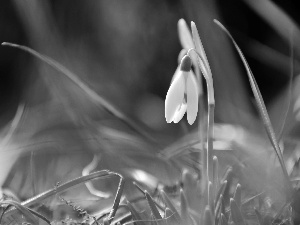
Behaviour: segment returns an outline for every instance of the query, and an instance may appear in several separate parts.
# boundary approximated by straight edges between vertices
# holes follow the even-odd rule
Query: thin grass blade
[[[166,206],[166,207],[170,209],[174,215],[174,217],[179,224],[181,220],[181,219],[179,214],[174,205],[171,201],[167,195],[164,191],[165,190],[160,190],[160,195],[162,198]]]
[[[177,220],[175,216],[175,215],[174,211],[173,213],[171,209],[167,208],[165,210],[165,217],[167,225],[176,225],[174,224],[180,225],[180,221]]]
[[[221,182],[224,182],[225,180],[229,181],[228,180],[232,173],[232,167],[231,166],[227,168],[221,180]]]
[[[285,109],[285,113],[284,113],[281,126],[278,133],[278,140],[281,140],[282,136],[283,136],[286,120],[288,116],[289,113],[292,100],[292,91],[294,72],[294,50],[293,35],[293,31],[290,38],[290,74],[288,88],[287,87],[286,106],[282,108]]]
[[[111,223],[111,222],[113,219],[119,206],[121,197],[122,196],[125,183],[125,181],[122,176],[121,178],[120,176],[120,180],[116,195],[113,205],[113,206],[109,215],[108,218],[109,223]]]
[[[219,207],[216,205],[220,204],[220,198],[222,194],[222,197],[227,186],[227,182],[228,183],[226,179],[225,181],[223,181],[217,193],[215,199],[215,204],[217,209]]]
[[[219,198],[215,207],[215,214],[217,218],[220,214],[225,212],[225,207],[223,207],[224,205],[223,195],[221,194]]]
[[[142,219],[138,212],[137,212],[133,206],[130,202],[127,202],[127,205],[132,215],[134,221],[135,219],[135,222],[133,222],[137,225],[146,225],[146,224],[142,222]]]
[[[99,190],[94,187],[92,182],[86,182],[85,185],[91,194],[92,194],[100,198],[107,198],[111,197],[110,193],[103,192]],[[95,153],[93,159],[87,166],[84,167],[82,171],[82,175],[85,176],[87,175],[97,167],[99,160],[99,158]]]
[[[145,192],[145,196],[146,198],[152,213],[155,219],[161,220],[162,218],[162,217],[159,212],[154,201],[150,195],[146,190]]]
[[[33,205],[42,201],[49,197],[67,190],[70,188],[93,179],[107,178],[113,176],[120,176],[119,174],[106,170],[102,170],[90,174],[86,176],[82,176],[74,179],[70,181],[66,182],[40,194],[21,203],[22,206],[26,206],[27,207]],[[16,213],[16,209],[10,209],[12,210],[8,210],[5,214],[7,216],[14,215],[12,214]]]
[[[213,180],[214,190],[218,190],[219,188],[220,183],[219,180],[219,175],[218,173],[219,169],[219,165],[218,158],[215,156],[213,156]]]
[[[38,224],[38,220],[35,217],[28,209],[28,208],[25,207],[19,203],[15,201],[11,200],[4,200],[3,202],[2,200],[0,204],[3,205],[4,203],[4,205],[8,204],[6,205],[11,205],[15,207],[20,213],[24,215],[28,222],[32,223],[33,224]]]
[[[211,212],[213,215],[214,216],[215,205],[214,203],[215,199],[214,188],[212,182],[209,181],[208,186],[208,193],[209,201],[208,201],[210,206]]]
[[[211,211],[210,206],[207,205],[204,212],[204,216],[203,221],[204,219],[203,224],[206,225],[214,225],[214,219]]]
[[[241,208],[241,201],[242,203],[241,196],[241,185],[239,184],[237,184],[234,194],[234,199],[238,207]]]
[[[264,191],[254,196],[248,198],[244,200],[243,200],[241,204],[244,205],[250,202],[256,198],[260,196],[266,192]]]
[[[12,43],[4,42],[1,44],[4,46],[8,46],[20,49],[31,54],[52,67],[63,74],[70,80],[86,93],[93,101],[100,105],[111,114],[115,116],[141,135],[146,138],[153,143],[156,143],[155,139],[147,132],[132,120],[120,111],[114,106],[102,97],[89,87],[83,82],[72,72],[68,69],[51,58],[41,54],[34,50],[28,47]]]
[[[181,222],[182,224],[186,224],[190,225],[192,224],[190,219],[188,206],[187,200],[183,190],[181,188],[180,193],[180,201],[181,205],[180,203],[181,211]]]
[[[240,209],[237,205],[234,199],[232,197],[230,200],[230,204],[231,218],[234,223],[240,225],[245,225],[244,219],[243,217]]]
[[[218,224],[223,225],[228,225],[228,224],[227,220],[224,214],[222,212],[221,214],[220,223]]]
[[[287,193],[291,193],[289,192],[292,191],[291,183],[290,183],[288,174],[286,168],[282,153],[279,145],[272,125],[265,105],[257,84],[252,72],[241,50],[229,32],[219,21],[215,19],[214,22],[228,35],[235,47],[245,67],[250,83],[250,85],[256,101],[258,105],[259,112],[263,121],[264,126],[269,138],[272,145],[278,158],[285,178],[287,183],[288,188]]]
[[[259,225],[263,225],[263,218],[260,212],[256,209],[255,210],[255,214],[259,223]]]

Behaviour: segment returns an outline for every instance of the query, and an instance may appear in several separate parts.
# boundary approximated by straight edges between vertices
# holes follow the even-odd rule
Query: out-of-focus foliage
[[[225,21],[235,37],[239,45],[243,49],[267,103],[275,131],[284,134],[279,137],[285,158],[288,172],[292,179],[299,180],[299,96],[297,92],[298,80],[298,35],[296,8],[290,0],[285,5],[295,21],[271,1],[254,2],[233,0],[227,1],[194,0],[180,1],[115,1],[82,1],[15,0],[0,2],[0,40],[24,44],[53,59],[70,70],[85,84],[131,119],[156,141],[150,141],[124,123],[117,117],[111,114],[87,95],[82,89],[52,67],[18,50],[2,46],[0,50],[0,68],[2,75],[0,79],[0,103],[2,110],[0,122],[4,126],[1,133],[0,166],[0,182],[4,192],[24,200],[53,187],[59,182],[81,176],[83,168],[91,162],[95,154],[100,160],[93,170],[108,169],[121,173],[129,181],[123,189],[127,200],[139,198],[138,191],[130,182],[135,179],[156,198],[155,192],[157,185],[174,194],[174,208],[181,204],[180,216],[191,223],[200,216],[196,212],[203,193],[199,175],[202,166],[199,162],[199,149],[202,149],[196,123],[190,128],[183,119],[179,125],[167,125],[164,118],[164,99],[172,76],[176,68],[180,45],[176,28],[178,19],[183,17],[196,23],[211,66],[214,82],[216,103],[214,147],[213,154],[218,156],[220,175],[230,165],[233,169],[225,192],[219,219],[252,222],[254,216],[265,221],[269,222],[278,212],[284,199],[282,191],[284,185],[279,167],[256,112],[256,107],[246,81],[246,74],[227,37],[221,33],[213,23],[214,18]],[[62,199],[73,201],[85,209],[98,215],[110,208],[115,200],[98,198],[82,185],[63,194]],[[40,211],[57,220],[65,219],[69,215],[76,217],[73,210],[56,196],[41,203]],[[295,82],[289,100],[288,77],[290,70],[289,33],[284,31],[291,26],[294,30],[294,70]],[[104,182],[93,181],[94,188],[115,195],[118,180],[112,179]],[[239,202],[266,191],[252,204],[258,211]],[[155,219],[160,219],[150,195],[145,194],[153,214]],[[241,183],[242,197],[235,193],[237,182]],[[134,206],[144,210],[145,204],[136,203],[130,210],[134,215]],[[262,13],[269,8],[276,12],[277,18],[271,13]],[[204,209],[207,221],[209,221],[210,209]],[[183,186],[183,192],[178,195],[179,181]],[[288,208],[282,214],[288,218],[290,212]],[[142,219],[149,219],[147,212],[141,215]],[[164,216],[171,215],[166,208]],[[248,217],[239,217],[245,211]],[[221,181],[216,185],[221,186],[225,183]],[[292,206],[297,207],[297,200]],[[217,195],[220,205],[221,197]],[[121,204],[126,202],[122,197]]]

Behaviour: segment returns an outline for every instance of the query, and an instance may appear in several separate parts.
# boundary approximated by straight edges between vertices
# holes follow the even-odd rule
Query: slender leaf
[[[208,192],[209,202],[208,200],[210,207],[210,208],[212,212],[213,216],[214,216],[215,205],[214,202],[215,201],[214,194],[214,190],[212,182],[209,181],[208,184]]]
[[[243,217],[240,209],[237,205],[234,199],[232,197],[230,200],[230,204],[231,218],[234,223],[238,225],[245,225],[244,219]]]
[[[226,211],[224,210],[222,209],[226,207],[223,207],[224,203],[223,201],[224,201],[223,199],[223,195],[221,194],[219,198],[215,207],[215,212],[216,218],[220,215]]]
[[[203,224],[206,225],[214,225],[214,219],[211,211],[210,206],[207,205],[204,212],[204,216],[203,220],[204,220]]]
[[[191,219],[189,215],[189,212],[187,200],[185,195],[182,189],[180,191],[180,198],[181,214],[181,223],[184,224],[191,225],[192,223]]]
[[[181,220],[181,219],[179,214],[174,205],[171,201],[167,195],[164,191],[165,190],[160,190],[160,194],[166,206],[166,207],[170,209],[174,215],[174,217],[179,224]]]
[[[286,121],[287,118],[289,113],[292,99],[292,88],[294,73],[294,49],[293,36],[293,32],[292,32],[290,40],[290,73],[289,82],[287,90],[287,102],[285,107],[281,107],[286,110],[285,111],[284,116],[283,114],[282,124],[278,133],[278,140],[280,140],[281,139],[283,134]]]
[[[155,219],[160,219],[158,220],[162,219],[162,218],[158,210],[154,201],[150,195],[146,190],[145,192],[145,196],[150,207],[152,213]]]
[[[214,22],[228,35],[235,47],[246,69],[247,73],[254,96],[257,103],[260,114],[263,121],[264,126],[267,133],[270,141],[276,153],[278,158],[285,178],[287,183],[288,188],[288,192],[290,195],[290,191],[292,191],[291,183],[290,183],[288,174],[286,168],[282,153],[279,145],[272,125],[265,105],[257,84],[253,74],[241,50],[235,41],[230,33],[219,21],[215,19]]]
[[[228,225],[227,219],[226,218],[224,214],[222,213],[221,212],[221,216],[220,223],[218,224],[223,225]]]
[[[239,184],[237,184],[234,194],[234,199],[238,207],[241,208],[241,201],[242,203],[241,198],[241,185]]]
[[[124,187],[125,181],[121,176],[120,179],[120,180],[116,195],[113,205],[113,206],[109,215],[108,216],[108,220],[110,224],[113,219],[119,206],[121,197],[122,196]]]
[[[145,225],[145,223],[141,222],[142,220],[141,216],[139,214],[135,209],[131,203],[129,202],[127,202],[127,206],[128,206],[133,218],[134,221],[135,219],[135,224],[138,225]]]
[[[220,186],[219,179],[219,175],[218,173],[219,169],[219,165],[218,158],[215,156],[213,156],[213,181],[214,189],[215,191],[219,189],[219,184]]]
[[[51,196],[62,192],[67,190],[72,187],[88,181],[90,180],[102,178],[107,178],[113,176],[120,176],[119,174],[106,170],[101,170],[103,171],[98,171],[85,176],[80,177],[59,185],[34,197],[27,200],[21,203],[22,206],[26,206],[27,207],[35,204],[38,203]],[[5,215],[8,216],[12,215],[12,214],[16,213],[16,209],[11,209],[6,212]]]
[[[1,205],[11,205],[15,207],[20,213],[24,215],[28,222],[32,223],[33,224],[38,224],[38,221],[34,216],[28,209],[28,208],[25,207],[21,204],[15,201],[11,200],[5,200],[0,202]]]
[[[175,216],[175,214],[171,209],[167,208],[165,210],[165,217],[167,225],[176,225],[174,224],[180,225],[180,221],[177,220]]]
[[[12,43],[4,42],[1,44],[4,46],[8,46],[20,49],[31,54],[52,67],[63,74],[70,80],[86,93],[93,101],[100,105],[111,114],[115,116],[141,135],[148,139],[150,141],[154,143],[156,143],[155,139],[147,132],[143,129],[131,119],[124,114],[120,111],[114,106],[98,94],[79,79],[77,75],[76,75],[68,69],[53,59],[51,59],[51,58],[41,54],[34,50],[28,47]]]
[[[223,195],[225,190],[227,186],[227,180],[223,181],[216,195],[215,200],[215,205],[217,205],[221,202],[219,202],[220,200],[220,196]]]
[[[256,209],[255,208],[255,213],[258,221],[259,223],[259,225],[263,225],[263,218],[260,212]]]

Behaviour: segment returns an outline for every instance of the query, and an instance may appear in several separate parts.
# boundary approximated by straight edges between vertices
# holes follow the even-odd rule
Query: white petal
[[[198,110],[198,85],[195,76],[191,73],[190,72],[187,78],[187,87],[186,85],[187,91],[186,89],[187,95],[187,119],[189,124],[192,125],[194,122],[197,116]]]
[[[198,96],[202,96],[204,91],[202,85],[202,81],[203,77],[201,75],[200,78],[200,82],[198,78],[197,80],[197,77],[193,71],[192,69],[190,72],[192,76],[194,76],[196,80],[197,84]]]
[[[185,86],[185,82],[183,74],[184,72],[177,70],[178,74],[176,74],[175,73],[173,82],[171,84],[166,96],[165,105],[165,115],[167,123],[173,122],[172,121],[176,112],[178,108],[183,103]]]
[[[175,79],[178,79],[178,76],[181,75],[180,70],[180,65],[177,66],[179,67],[177,67],[175,72],[172,78],[171,83],[172,84]]]
[[[187,109],[187,105],[186,103],[182,103],[175,113],[173,120],[174,123],[178,123],[183,117]]]

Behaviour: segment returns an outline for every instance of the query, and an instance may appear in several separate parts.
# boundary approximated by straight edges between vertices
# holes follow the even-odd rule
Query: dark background
[[[99,63],[89,71],[76,66],[74,61],[66,65],[71,70],[82,75],[87,83],[94,84],[98,82],[104,83],[111,88],[104,92],[99,88],[99,92],[128,114],[135,118],[135,109],[139,108],[138,99],[149,94],[163,100],[167,91],[169,83],[177,65],[177,58],[181,48],[177,34],[177,22],[179,18],[184,18],[188,21],[193,20],[197,22],[197,13],[201,11],[197,6],[208,5],[207,1],[157,1],[107,1],[65,1],[40,1],[47,6],[47,19],[51,18],[50,27],[50,33],[59,34],[60,51],[73,55],[78,60],[85,64],[81,59],[87,60],[92,57],[91,64]],[[289,44],[278,35],[271,26],[262,19],[241,0],[234,0],[222,1],[215,1],[219,18],[233,34],[243,50],[256,77],[267,104],[276,97],[288,82],[289,71],[273,63],[267,64],[249,50],[249,42],[254,40],[272,48],[284,55],[289,56]],[[39,62],[27,54],[19,50],[6,47],[0,47],[0,99],[1,117],[0,124],[4,125],[13,115],[19,103],[28,101],[34,97],[27,92],[39,75],[31,68]],[[53,40],[45,34],[38,37],[28,27],[29,22],[24,19],[24,12],[26,7],[32,7],[29,0],[22,5],[15,1],[5,1],[0,1],[0,42],[6,41],[26,45],[54,58],[59,62],[64,63],[47,49],[50,48],[55,49]],[[300,19],[299,2],[288,0],[273,1],[285,11],[297,24]],[[250,90],[245,82],[245,89],[250,95]],[[39,20],[38,12],[33,20]],[[105,74],[99,78],[97,72]],[[86,56],[82,56],[85,51]],[[86,72],[91,72],[87,76]]]

